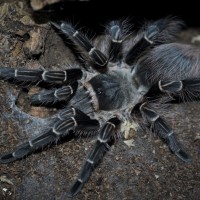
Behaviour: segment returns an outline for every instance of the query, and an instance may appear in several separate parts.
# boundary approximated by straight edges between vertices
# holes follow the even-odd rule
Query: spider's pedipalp
[[[78,177],[76,181],[73,185],[70,190],[69,195],[71,197],[75,196],[82,188],[84,184],[89,178],[94,167],[100,160],[105,153],[109,148],[110,147],[108,143],[114,136],[114,134],[116,130],[117,125],[119,125],[120,121],[118,118],[112,118],[106,122],[104,126],[100,129],[97,140],[92,150],[89,154],[82,168],[82,170]]]
[[[77,68],[69,69],[61,71],[46,71],[42,70],[20,69],[7,68],[3,67],[5,68],[0,68],[0,78],[6,80],[24,81],[27,82],[35,83],[43,81],[45,82],[62,84],[71,82],[82,78],[82,73],[81,69]]]
[[[190,156],[186,154],[177,140],[173,131],[173,130],[168,123],[153,110],[148,104],[149,103],[143,102],[145,103],[142,103],[139,109],[141,113],[143,118],[147,120],[153,127],[153,132],[154,132],[162,139],[166,142],[170,150],[182,160],[186,162],[190,162],[191,160]]]
[[[105,70],[107,66],[108,60],[108,59],[101,51],[94,47],[87,37],[80,32],[74,29],[74,27],[67,23],[62,22],[61,24],[53,22],[52,23],[53,27],[54,26],[67,36],[70,39],[85,50],[88,54],[89,57],[93,63],[92,63],[97,70]]]
[[[77,82],[73,82],[75,83],[65,86],[61,87],[61,88],[49,90],[42,90],[42,91],[38,93],[33,95],[30,100],[31,101],[31,105],[36,105],[34,106],[41,105],[46,105],[50,104],[51,105],[56,104],[59,102],[65,102],[65,103],[69,101],[71,97],[75,94],[76,90],[77,90],[78,84]]]
[[[183,27],[183,23],[182,21],[173,19],[168,17],[169,18],[166,18],[160,19],[152,23],[147,24],[144,28],[143,32],[139,34],[142,34],[142,36],[131,49],[130,49],[125,58],[125,62],[130,65],[132,65],[139,57],[144,51],[157,45],[158,45],[171,42],[178,36],[176,35],[180,32],[182,25]]]

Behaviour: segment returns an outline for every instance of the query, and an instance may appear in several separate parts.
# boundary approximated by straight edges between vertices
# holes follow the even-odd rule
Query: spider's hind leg
[[[71,188],[69,193],[69,197],[73,197],[74,196],[80,192],[84,184],[89,178],[93,169],[101,159],[105,153],[109,148],[110,147],[109,143],[114,136],[114,134],[118,125],[119,125],[120,121],[117,117],[109,119],[100,130],[98,135],[97,140],[95,144],[89,154],[76,181]]]
[[[133,109],[132,112],[132,116],[134,117],[136,116],[148,121],[149,124],[153,126],[153,131],[162,139],[168,144],[170,150],[182,160],[186,162],[190,162],[191,158],[182,150],[181,146],[178,142],[172,129],[169,124],[165,121],[165,119],[158,115],[154,110],[150,104],[150,103],[145,102],[137,104]],[[158,99],[164,96],[169,95],[173,97],[173,98],[168,98],[167,103],[171,103],[174,101],[174,97],[179,98],[183,101],[187,101],[198,100],[200,99],[199,95],[200,93],[200,79],[198,78],[194,78],[192,79],[188,79],[176,81],[164,81],[160,80],[155,84],[153,85],[145,96],[148,100],[153,100]]]
[[[99,126],[99,122],[96,120],[91,119],[91,118],[79,110],[72,107],[68,107],[59,112],[55,119],[53,120],[52,124],[49,129],[45,131],[41,134],[19,146],[13,151],[4,155],[0,156],[0,163],[7,163],[12,162],[25,156],[28,155],[38,149],[40,149],[45,146],[52,143],[56,142],[61,138],[68,135],[70,130],[74,130],[75,131],[80,127],[88,127],[89,130],[96,130]]]
[[[148,23],[143,29],[140,33],[138,39],[134,45],[128,52],[125,58],[125,62],[130,65],[134,65],[132,64],[139,58],[141,54],[147,50],[147,49],[152,48],[158,45],[171,42],[175,39],[180,31],[182,26],[183,26],[183,22],[179,20],[172,18],[168,17],[166,18],[160,19],[152,23]]]
[[[171,127],[165,120],[165,119],[157,114],[149,103],[145,102],[144,102],[136,105],[133,109],[131,113],[132,116],[140,115],[142,118],[148,122],[150,127],[152,127],[152,131],[156,133],[160,138],[164,140],[167,144],[172,153],[173,153],[178,157],[185,162],[190,162],[191,160],[190,156],[184,151],[179,143],[176,138],[172,128]]]
[[[200,99],[200,78],[194,78],[192,79],[187,79],[176,81],[163,81],[159,80],[157,83],[152,86],[146,95],[147,98],[148,96],[148,99],[154,99],[160,96],[162,96],[168,94],[174,98],[169,102],[172,103],[180,103],[184,101],[199,101]]]

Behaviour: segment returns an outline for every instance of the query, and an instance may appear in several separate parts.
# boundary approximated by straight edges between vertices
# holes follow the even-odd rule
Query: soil
[[[96,168],[80,193],[73,199],[90,200],[96,199],[107,200],[145,200],[149,199],[154,200],[160,199],[167,200],[181,200],[185,199],[196,200],[200,199],[200,125],[199,113],[200,105],[197,101],[192,103],[176,104],[171,107],[171,115],[168,120],[171,124],[179,140],[183,145],[185,150],[192,156],[192,163],[184,163],[175,156],[169,152],[168,147],[156,137],[149,133],[135,133],[133,146],[129,147],[120,140],[115,142],[111,149],[105,156],[103,160]],[[0,200],[9,200],[13,199],[22,200],[63,200],[68,199],[67,192],[77,176],[90,148],[94,142],[96,138],[78,138],[55,145],[50,148],[45,148],[21,160],[8,164],[0,165]],[[34,13],[28,2],[24,0],[20,1],[13,1],[0,2],[0,67],[11,67],[15,68],[26,67],[30,69],[37,69],[43,67],[46,69],[58,69],[65,68],[68,63],[74,62],[73,58],[63,41],[47,22],[41,23],[36,23],[34,19]],[[46,118],[53,115],[55,109],[36,107],[31,107],[28,101],[28,97],[38,89],[36,88],[15,86],[1,80],[0,85],[0,154],[10,151],[23,142],[37,134],[41,130],[41,126],[48,126]],[[195,28],[189,27],[181,33],[181,38],[183,42],[195,45],[200,46],[200,28]]]

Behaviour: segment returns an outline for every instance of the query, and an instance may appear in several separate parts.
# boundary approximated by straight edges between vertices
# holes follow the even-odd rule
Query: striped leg
[[[137,42],[129,51],[126,56],[125,61],[127,64],[132,65],[141,54],[146,50],[151,47],[173,41],[179,32],[183,23],[181,21],[173,19],[174,18],[165,18],[156,21],[152,23],[148,24],[144,27],[143,35]]]
[[[161,81],[161,80],[156,83],[156,84],[152,86],[146,95],[149,98],[155,98],[163,94],[168,94],[179,93],[183,88],[183,82],[181,81]]]
[[[123,41],[126,37],[128,32],[129,27],[124,23],[126,22],[115,21],[111,21],[106,28],[106,34],[107,32],[109,36],[110,34],[111,39],[111,43],[109,49],[109,60],[112,62],[116,62],[122,58],[122,45]]]
[[[138,105],[134,108],[133,109],[131,115],[133,116],[139,113],[140,113],[143,118],[144,119],[148,121],[152,126],[153,124],[153,131],[162,139],[168,144],[168,146],[172,153],[173,153],[182,160],[186,162],[190,162],[191,160],[190,158],[184,150],[182,150],[181,146],[177,140],[173,131],[169,124],[160,116],[154,111],[148,103],[144,102],[144,103]]]
[[[104,126],[100,129],[97,140],[92,150],[89,154],[82,168],[81,172],[78,177],[76,181],[71,188],[69,193],[69,197],[73,197],[74,196],[80,192],[84,184],[89,178],[91,174],[92,171],[97,163],[98,163],[105,153],[109,148],[110,147],[108,143],[114,135],[116,128],[116,127],[120,122],[118,118],[113,118],[109,120],[108,120]]]
[[[82,73],[81,69],[76,68],[72,69],[68,69],[63,71],[50,71],[40,70],[20,69],[8,68],[2,67],[4,68],[0,68],[0,79],[7,80],[21,81],[34,83],[43,82],[41,81],[45,82],[59,84],[63,84],[73,82],[81,78],[82,78]]]
[[[69,107],[60,112],[57,116],[54,123],[50,129],[38,136],[19,146],[13,151],[4,155],[0,156],[0,163],[7,163],[12,162],[25,156],[28,155],[38,149],[42,148],[42,147],[57,141],[62,137],[67,136],[70,130],[75,130],[79,128],[79,126],[89,127],[90,131],[93,127],[93,129],[97,129],[99,125],[98,121],[90,119],[90,117],[83,113],[79,110],[72,107]]]
[[[146,95],[146,97],[154,99],[165,94],[170,94],[173,98],[173,100],[169,102],[176,102],[178,100],[177,102],[187,101],[191,101],[198,100],[200,99],[200,80],[199,78],[195,78],[193,79],[188,79],[177,81],[158,81],[155,85],[154,84]]]
[[[87,37],[80,32],[76,30],[69,24],[64,22],[60,23],[58,23],[52,22],[52,25],[58,29],[69,38],[78,45],[77,46],[77,47],[81,47],[87,52],[90,59],[91,59],[92,63],[97,70],[105,70],[107,65],[108,59],[101,51],[94,47]]]

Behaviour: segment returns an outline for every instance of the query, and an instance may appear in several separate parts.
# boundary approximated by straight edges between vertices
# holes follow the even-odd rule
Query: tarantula
[[[75,196],[82,188],[84,184],[89,178],[93,169],[109,148],[113,139],[123,134],[129,132],[126,122],[134,124],[135,130],[142,130],[138,127],[145,127],[149,130],[157,134],[168,146],[171,152],[185,162],[190,162],[191,158],[182,148],[176,138],[172,128],[166,120],[155,109],[171,103],[175,100],[189,100],[192,94],[195,98],[198,93],[200,88],[200,52],[199,48],[185,44],[175,42],[183,24],[182,21],[175,18],[167,17],[156,21],[147,23],[135,34],[131,34],[126,21],[112,21],[106,27],[105,34],[94,41],[94,45],[84,34],[74,28],[71,24],[64,22],[50,22],[55,29],[61,32],[66,39],[70,42],[70,48],[75,55],[78,61],[82,62],[83,67],[72,66],[72,68],[61,71],[47,71],[43,69],[30,70],[28,69],[16,69],[5,67],[0,68],[0,78],[7,80],[32,83],[33,84],[43,83],[51,85],[52,83],[57,86],[53,88],[44,89],[30,98],[30,103],[35,106],[40,105],[50,105],[55,106],[61,103],[65,103],[65,108],[58,111],[54,118],[53,123],[40,135],[17,147],[15,150],[0,157],[0,163],[8,163],[24,157],[34,151],[50,143],[55,142],[67,135],[72,131],[74,135],[84,134],[89,135],[93,133],[97,135],[96,141],[86,160],[78,177],[69,192],[69,196]]]

